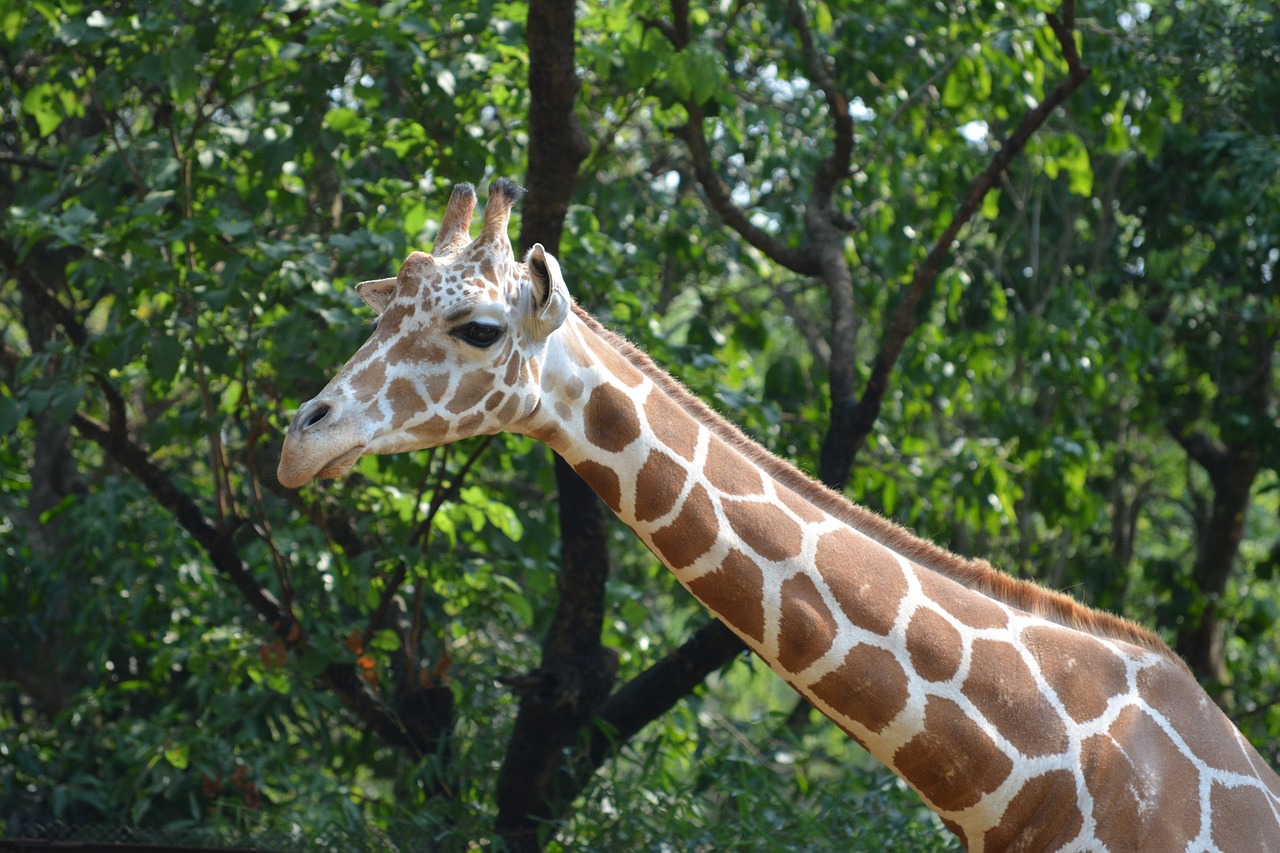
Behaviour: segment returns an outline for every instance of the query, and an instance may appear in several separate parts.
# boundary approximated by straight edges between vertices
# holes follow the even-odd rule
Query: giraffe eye
[[[487,348],[497,341],[503,333],[503,328],[495,324],[474,321],[465,324],[453,330],[452,334],[468,344],[481,348]]]

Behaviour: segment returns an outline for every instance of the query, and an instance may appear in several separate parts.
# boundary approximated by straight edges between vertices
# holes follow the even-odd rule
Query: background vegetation
[[[273,479],[282,428],[368,332],[352,283],[392,274],[409,250],[428,245],[452,183],[511,176],[529,185],[519,235],[555,246],[574,295],[777,453],[932,539],[1161,630],[1265,756],[1280,764],[1280,424],[1275,393],[1280,332],[1280,26],[1266,4],[1223,2],[800,2],[367,2],[314,0],[82,3],[71,0],[0,0],[0,762],[0,832],[11,837],[91,825],[319,849],[503,846],[509,849],[947,849],[951,843],[916,799],[747,656],[539,446],[510,435],[426,453],[363,460],[350,479],[287,492]]]

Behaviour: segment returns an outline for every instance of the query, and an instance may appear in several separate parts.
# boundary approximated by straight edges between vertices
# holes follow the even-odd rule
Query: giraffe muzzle
[[[302,405],[294,416],[286,432],[277,472],[278,481],[287,488],[297,488],[315,477],[338,477],[348,472],[364,453],[367,443],[365,437],[353,431],[351,419],[340,417],[340,406],[332,400],[317,398]]]

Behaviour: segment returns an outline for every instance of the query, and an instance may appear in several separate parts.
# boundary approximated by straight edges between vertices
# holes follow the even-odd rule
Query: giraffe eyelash
[[[501,338],[505,330],[502,326],[496,324],[477,321],[471,321],[452,330],[451,334],[469,345],[484,349],[489,348]]]

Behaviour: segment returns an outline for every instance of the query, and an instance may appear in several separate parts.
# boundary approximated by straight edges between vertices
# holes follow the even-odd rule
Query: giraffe
[[[1186,667],[1157,636],[1129,622],[939,548],[827,489],[751,441],[625,340],[606,329],[572,301],[556,259],[539,244],[517,261],[506,233],[510,212],[524,190],[499,178],[490,187],[480,235],[469,239],[477,195],[468,183],[453,189],[432,254],[413,252],[395,277],[360,283],[356,292],[380,316],[375,332],[317,396],[298,409],[284,437],[277,477],[286,488],[345,473],[365,454],[407,451],[507,429],[540,440],[562,455],[689,591],[804,697],[910,785],[970,851],[1280,851],[1280,779],[1197,684]]]

